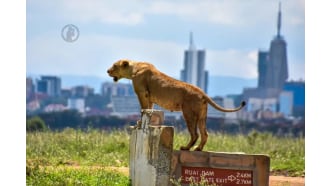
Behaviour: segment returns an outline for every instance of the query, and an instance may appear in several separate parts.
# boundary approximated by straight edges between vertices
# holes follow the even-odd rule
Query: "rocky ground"
[[[270,176],[269,186],[305,186],[305,178],[303,177],[294,177],[278,176]]]

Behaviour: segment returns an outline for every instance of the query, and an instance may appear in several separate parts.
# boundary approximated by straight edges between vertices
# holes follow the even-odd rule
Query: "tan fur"
[[[218,105],[199,88],[193,85],[177,80],[166,75],[155,68],[152,64],[144,62],[137,62],[130,60],[123,59],[116,62],[113,65],[108,71],[109,76],[113,77],[114,81],[117,81],[122,78],[132,79],[133,86],[138,98],[142,109],[152,109],[154,103],[170,111],[182,111],[184,117],[191,136],[190,142],[185,146],[181,147],[181,150],[189,150],[194,145],[198,138],[197,126],[201,135],[201,141],[199,145],[195,150],[201,151],[206,143],[208,136],[206,128],[207,106],[209,104],[218,110],[224,112],[234,112],[239,110],[244,107],[245,103],[244,100],[239,108],[231,109],[225,109]]]

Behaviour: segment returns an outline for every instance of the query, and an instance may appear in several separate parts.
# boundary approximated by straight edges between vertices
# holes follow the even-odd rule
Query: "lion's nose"
[[[107,73],[110,73],[110,69],[109,70],[108,68]]]

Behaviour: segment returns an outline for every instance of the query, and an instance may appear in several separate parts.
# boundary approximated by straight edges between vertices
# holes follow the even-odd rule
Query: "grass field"
[[[124,130],[108,131],[96,130],[92,129],[85,132],[80,130],[66,129],[60,132],[54,132],[50,131],[44,132],[27,133],[26,140],[26,169],[27,175],[26,179],[27,185],[129,185],[128,177],[115,170],[109,169],[107,167],[128,167],[129,157],[129,134]],[[266,154],[270,156],[271,160],[271,170],[273,174],[278,174],[290,176],[304,176],[305,172],[305,139],[301,138],[283,137],[279,138],[267,133],[252,132],[248,135],[230,135],[210,132],[208,141],[204,149],[206,151],[233,152],[241,152],[257,154]],[[189,141],[189,135],[185,132],[175,132],[174,141],[174,149],[179,149],[179,146],[184,145]],[[85,167],[83,168],[74,168],[76,167]]]

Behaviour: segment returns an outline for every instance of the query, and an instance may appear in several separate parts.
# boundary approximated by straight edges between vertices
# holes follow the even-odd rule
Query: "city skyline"
[[[39,74],[62,75],[68,74],[79,75],[92,75],[100,77],[106,77],[105,70],[115,61],[119,58],[129,58],[148,61],[154,63],[157,67],[170,76],[178,78],[183,67],[182,62],[183,58],[182,53],[187,47],[187,35],[192,30],[200,48],[207,50],[206,67],[209,71],[210,76],[228,76],[244,78],[257,78],[257,54],[259,49],[267,48],[269,41],[276,32],[276,22],[278,1],[252,1],[248,3],[240,1],[227,1],[223,2],[209,1],[187,3],[183,2],[177,3],[166,1],[132,3],[129,7],[124,3],[100,0],[93,3],[86,2],[77,4],[76,1],[59,1],[48,3],[36,0],[27,1],[27,74]],[[286,1],[282,3],[283,24],[283,34],[288,44],[289,80],[305,79],[304,36],[304,1]],[[61,29],[68,24],[74,24],[79,28],[80,36],[75,42],[66,42],[61,37]]]
[[[48,76],[42,76],[41,79],[36,82],[37,86],[35,86],[31,78],[27,78],[26,82],[27,84],[26,93],[27,109],[28,113],[38,112],[42,111],[49,112],[56,110],[59,111],[65,109],[79,108],[79,110],[86,110],[88,113],[90,109],[95,114],[109,114],[108,108],[112,108],[116,113],[120,107],[122,109],[118,114],[122,115],[128,103],[119,100],[129,98],[132,104],[127,113],[138,113],[139,109],[139,105],[138,100],[132,88],[131,84],[114,83],[106,82],[102,84],[102,90],[101,94],[97,94],[92,87],[77,85],[69,89],[58,87],[58,85],[61,81],[60,77]],[[285,85],[278,95],[259,95],[264,93],[264,91],[260,91],[253,93],[254,89],[244,90],[243,95],[234,95],[223,97],[216,96],[211,98],[220,102],[217,104],[225,104],[221,101],[225,101],[228,105],[224,107],[234,107],[234,104],[239,105],[242,99],[246,100],[247,104],[247,114],[240,115],[246,119],[253,119],[256,113],[268,112],[267,117],[271,118],[281,116],[286,116],[299,115],[304,116],[305,110],[305,82],[286,82]],[[214,117],[218,117],[218,111],[216,111],[212,108],[209,109],[210,113],[217,113]],[[40,90],[39,84],[43,85]],[[56,94],[56,92],[60,92],[60,94]],[[85,101],[87,105],[85,109]],[[270,93],[267,88],[266,91]],[[281,111],[280,115],[277,114]],[[67,103],[64,103],[66,99]]]

